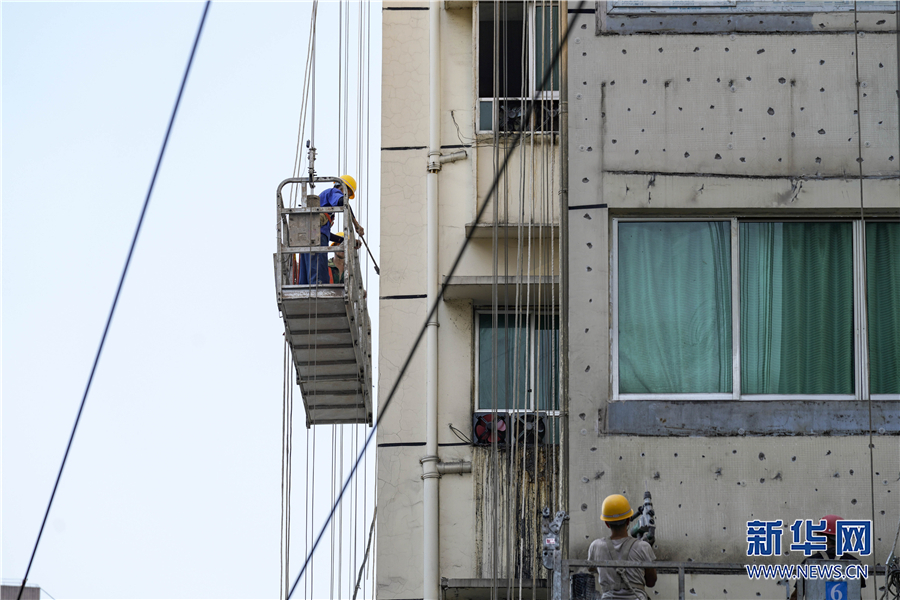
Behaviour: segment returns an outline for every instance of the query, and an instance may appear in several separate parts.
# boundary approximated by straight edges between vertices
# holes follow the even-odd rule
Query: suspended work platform
[[[307,189],[311,182],[318,183],[321,190],[343,183],[339,178],[287,178],[277,188],[277,252],[275,256],[276,295],[306,412],[307,426],[329,424],[372,423],[371,327],[366,305],[366,296],[349,205],[338,207],[319,207],[319,197]],[[344,282],[331,284],[299,285],[299,254],[311,254],[343,252],[345,257]],[[323,214],[330,214],[334,219],[333,231],[344,231],[344,244],[332,247],[322,246],[320,238],[320,220]],[[300,185],[300,194],[296,197],[304,206],[292,207],[285,204],[281,191],[287,185]]]

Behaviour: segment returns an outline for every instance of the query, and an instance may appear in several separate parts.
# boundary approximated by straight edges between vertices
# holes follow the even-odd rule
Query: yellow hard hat
[[[338,232],[334,235],[336,235],[342,238],[344,237],[344,232]],[[338,242],[333,242],[332,241],[331,246],[337,246],[341,244]]]
[[[628,501],[623,495],[618,494],[614,494],[606,497],[602,504],[601,515],[601,520],[611,522],[624,520],[631,517],[634,513]]]
[[[355,192],[357,188],[357,184],[355,179],[349,175],[343,175],[339,178],[348,186],[349,190],[349,198],[352,199],[355,197]]]

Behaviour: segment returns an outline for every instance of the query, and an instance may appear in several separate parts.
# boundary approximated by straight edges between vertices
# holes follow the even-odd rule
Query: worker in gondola
[[[618,493],[607,497],[602,504],[600,517],[611,531],[610,537],[598,539],[591,543],[588,552],[588,561],[611,561],[652,562],[656,559],[651,545],[646,541],[628,536],[628,527],[634,512],[626,498]],[[644,587],[654,587],[657,580],[656,568],[633,568],[597,567],[597,588],[601,593],[601,600],[648,600],[648,595]]]
[[[300,254],[298,285],[305,285],[328,284],[332,282],[326,253]],[[341,179],[349,192],[349,198],[345,198],[341,183],[336,183],[334,187],[326,190],[319,195],[320,206],[324,207],[328,206],[335,207],[344,206],[345,201],[354,198],[357,185],[355,179],[349,175],[342,175]],[[331,232],[331,228],[334,222],[334,216],[330,213],[320,213],[320,223],[321,245],[326,246],[331,242],[343,243],[343,238]],[[351,216],[353,224],[358,235],[364,236],[364,229],[356,220],[355,216]]]

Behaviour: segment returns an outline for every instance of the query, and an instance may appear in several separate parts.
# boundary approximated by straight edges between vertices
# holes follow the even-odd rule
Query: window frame
[[[900,394],[870,394],[869,389],[867,315],[865,309],[867,289],[865,266],[865,238],[863,234],[863,221],[858,218],[835,218],[697,217],[660,217],[656,218],[612,217],[610,294],[611,314],[611,401],[670,400],[726,400],[749,401],[838,400],[900,400]],[[731,244],[732,378],[732,393],[619,393],[619,224],[631,222],[710,222],[730,222]],[[812,223],[843,222],[852,224],[851,258],[853,275],[852,286],[854,335],[852,354],[854,358],[854,394],[743,394],[741,386],[741,314],[740,281],[740,223],[766,223]],[[864,223],[881,222],[899,222],[895,219],[866,219]]]
[[[550,310],[544,311],[539,308],[532,311],[523,312],[512,309],[501,309],[497,310],[497,315],[520,315],[528,318],[527,335],[526,339],[530,340],[528,362],[530,373],[528,384],[532,390],[537,389],[537,381],[538,371],[536,361],[535,343],[538,319],[545,317],[557,319],[561,316],[557,310]],[[492,411],[494,407],[481,407],[480,402],[480,365],[481,361],[480,342],[481,329],[479,325],[479,319],[481,315],[493,315],[493,309],[475,307],[474,312],[474,396],[473,400],[474,412],[481,412]],[[560,416],[560,408],[554,409],[540,409],[536,407],[536,395],[532,392],[526,392],[528,396],[528,407],[523,409],[515,408],[497,408],[497,411],[509,414],[539,414],[547,416]],[[557,396],[561,374],[560,361],[557,360],[556,368]],[[558,320],[556,331],[558,336],[560,330]],[[556,347],[559,351],[559,341]]]
[[[841,12],[854,12],[854,2],[847,0],[841,1],[781,2],[777,1],[747,0],[686,1],[678,0],[672,1],[648,0],[607,0],[607,14],[614,16],[623,15],[711,14],[799,14]],[[857,12],[894,12],[896,8],[894,2],[875,0],[861,3],[856,7]]]
[[[529,103],[536,98],[538,102],[549,101],[559,101],[560,95],[560,90],[554,90],[538,92],[537,87],[540,82],[539,76],[536,72],[537,51],[535,47],[536,29],[535,11],[538,6],[542,7],[557,8],[559,16],[556,29],[552,30],[559,36],[559,29],[562,16],[560,2],[551,0],[539,2],[528,2],[526,6],[526,43],[528,50],[526,59],[528,63],[528,83],[527,96],[498,96],[497,100],[500,104],[506,101],[520,101],[524,103]],[[475,100],[476,104],[474,112],[475,127],[474,131],[478,134],[488,134],[493,133],[499,119],[499,107],[494,104],[494,97],[480,97],[479,92],[479,83],[480,75],[479,70],[480,34],[480,13],[482,1],[477,1],[473,12],[474,46],[473,52],[475,67],[474,78]],[[491,129],[481,129],[481,108],[483,102],[491,105]],[[557,119],[557,130],[542,130],[534,133],[558,133],[558,121]],[[560,87],[562,84],[562,78],[560,73]]]

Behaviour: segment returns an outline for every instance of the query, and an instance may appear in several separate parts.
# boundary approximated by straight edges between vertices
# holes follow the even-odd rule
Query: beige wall
[[[425,316],[426,306],[425,188],[428,136],[428,10],[383,10],[382,205],[379,403],[384,403]],[[424,435],[424,348],[419,349],[378,431],[379,506],[378,527],[378,597],[383,598],[420,597],[422,587],[422,488],[420,459],[424,452]],[[466,145],[467,159],[444,165],[439,178],[439,267],[443,281],[491,187],[494,171],[490,136],[474,136],[474,99],[473,27],[471,2],[442,12],[442,145],[446,154]],[[450,432],[450,423],[469,436],[472,423],[475,301],[463,298],[443,301],[439,308],[439,441],[442,461],[472,460],[472,449]],[[479,577],[481,565],[476,565],[476,493],[472,475],[443,476],[440,483],[441,576],[453,578]],[[524,193],[528,198],[524,221],[513,211],[511,222],[541,225],[558,222],[559,165],[532,176],[531,164],[540,164],[551,147],[558,162],[558,138],[551,144],[539,137],[513,153],[508,179],[512,184],[500,187],[501,206],[518,205]],[[501,275],[558,275],[559,229],[536,228],[530,233],[515,227],[501,232],[501,239],[510,238],[499,251],[498,270]],[[465,278],[491,276],[494,267],[491,239],[474,239],[462,260],[456,275]],[[410,9],[426,3],[385,3],[384,8]],[[522,158],[526,160],[525,190],[519,190]],[[491,206],[484,217],[492,220]]]

